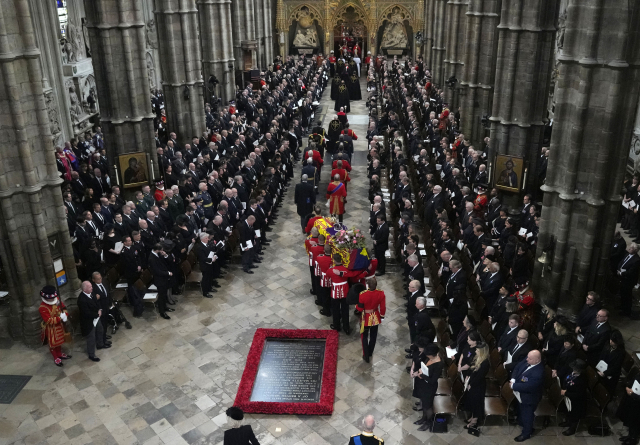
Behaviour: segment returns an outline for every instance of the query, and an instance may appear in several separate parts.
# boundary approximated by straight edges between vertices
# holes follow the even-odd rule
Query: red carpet
[[[234,404],[248,413],[287,414],[320,415],[328,415],[332,414],[335,394],[338,342],[339,334],[332,330],[297,330],[275,329],[257,329],[250,350]],[[319,403],[291,403],[250,401],[266,339],[326,339],[320,396]]]

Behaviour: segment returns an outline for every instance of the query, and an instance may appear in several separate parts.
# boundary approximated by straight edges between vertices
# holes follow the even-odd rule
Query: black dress
[[[571,403],[571,411],[566,412],[570,422],[577,422],[586,415],[587,397],[587,378],[583,375],[574,375],[571,373],[561,380],[562,386],[561,384],[562,389],[566,390],[565,397],[569,398]]]
[[[106,235],[103,240],[103,250],[104,254],[105,266],[107,270],[119,262],[119,254],[115,254],[109,251],[112,249],[115,250],[115,245],[118,239],[115,235],[111,237]]]
[[[620,377],[625,354],[625,349],[620,347],[613,349],[609,346],[604,349],[600,355],[600,360],[604,361],[608,366],[607,370],[603,372],[604,376],[599,379],[602,384],[606,387],[610,394],[614,395]]]
[[[468,388],[465,396],[464,405],[465,410],[471,412],[471,416],[475,418],[481,418],[484,414],[484,402],[486,387],[486,376],[489,370],[490,364],[489,360],[487,359],[480,365],[478,369],[474,370],[470,369],[466,372],[470,372],[469,379]]]
[[[637,434],[640,429],[640,422],[638,422],[638,412],[640,412],[640,396],[632,392],[631,395],[627,394],[625,389],[624,395],[617,410],[616,415],[623,423],[623,425],[629,427],[631,435]],[[629,379],[626,384],[626,387],[631,388],[636,381],[640,384],[640,376],[636,376],[635,379]]]
[[[476,353],[476,347],[471,347],[467,344],[463,350],[462,355],[462,360],[460,364],[462,367],[466,365],[471,366]],[[463,379],[470,375],[472,371],[469,367],[469,369],[462,371]]]
[[[468,313],[468,304],[466,299],[454,299],[453,303],[450,305],[448,313],[448,322],[451,327],[452,333],[458,333],[463,327],[463,322],[466,317]]]
[[[233,428],[225,431],[224,436],[224,440],[223,445],[260,445],[253,432],[251,426],[247,425],[244,425],[238,428]]]
[[[436,394],[438,386],[438,380],[442,375],[444,364],[441,360],[428,366],[430,376],[422,375],[414,379],[414,383],[413,396],[421,400],[423,410],[431,408],[433,404],[433,400]]]

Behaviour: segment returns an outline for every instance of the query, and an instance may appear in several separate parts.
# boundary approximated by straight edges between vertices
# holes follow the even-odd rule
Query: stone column
[[[106,147],[109,158],[115,162],[117,156],[124,153],[142,151],[146,152],[155,159],[154,116],[151,110],[149,81],[145,58],[145,26],[140,0],[123,1],[105,0],[85,0],[85,9],[98,95],[101,108],[101,123],[105,138]]]
[[[163,90],[165,94],[167,114],[167,129],[177,134],[179,144],[189,143],[193,136],[200,135],[205,128],[203,85],[201,65],[202,61],[198,33],[198,18],[195,0],[156,0],[155,15],[159,38],[158,42],[159,46]]]
[[[236,62],[236,70],[243,72],[250,69],[255,69],[257,66],[257,54],[256,50],[257,46],[255,27],[255,21],[254,0],[237,0],[232,2],[233,43],[234,49],[234,55]]]
[[[609,264],[609,250],[621,201],[620,189],[625,173],[629,143],[633,132],[635,112],[638,102],[640,86],[640,40],[636,25],[640,17],[640,0],[570,0],[568,7],[564,44],[558,57],[559,73],[556,89],[556,108],[549,163],[544,190],[544,200],[537,258],[551,241],[556,246],[548,256],[551,260],[549,272],[541,279],[543,265],[537,261],[534,276],[537,295],[545,302],[558,305],[560,313],[573,317],[579,310],[589,289],[603,290],[606,286]]]
[[[432,48],[433,60],[432,82],[439,86],[444,87],[446,79],[444,77],[444,66],[443,62],[445,55],[445,28],[446,8],[447,0],[435,0],[435,12],[433,20],[434,22],[434,43]]]
[[[274,60],[274,29],[275,25],[273,15],[273,9],[271,0],[262,0],[264,3],[264,22],[265,54],[266,64],[263,68],[268,68],[268,66],[272,64]]]
[[[461,112],[462,132],[477,147],[481,146],[485,131],[480,119],[484,115],[490,116],[494,87],[497,43],[497,27],[499,20],[499,6],[500,0],[470,0],[467,13],[466,47],[465,51],[464,66],[460,79],[461,86],[465,89],[466,95],[461,98]]]
[[[69,283],[59,288],[63,298],[72,305],[80,289],[60,189],[61,179],[57,169],[53,150],[50,123],[44,96],[41,52],[36,43],[34,15],[39,12],[30,9],[28,0],[0,0],[0,122],[3,132],[0,169],[0,256],[4,265],[9,293],[9,317],[0,317],[4,337],[7,331],[14,338],[23,339],[30,347],[40,345],[39,289],[46,284],[56,285],[51,245],[61,255]]]
[[[425,8],[425,15],[424,19],[425,23],[424,37],[424,62],[426,68],[433,69],[433,57],[434,35],[434,24],[436,0],[425,0],[426,3]]]
[[[254,17],[255,37],[257,41],[257,68],[261,69],[264,68],[266,62],[265,51],[265,42],[264,1],[266,0],[253,0],[254,4]]]
[[[50,129],[54,137],[53,144],[62,147],[64,143],[74,137],[73,126],[70,116],[68,95],[65,88],[60,46],[60,26],[55,2],[45,2],[34,0],[30,0],[30,4],[36,24],[35,29],[38,46],[42,52],[41,62],[43,74],[43,84],[47,109],[51,122]]]
[[[448,0],[446,7],[446,19],[445,42],[446,54],[444,60],[444,76],[441,81],[441,84],[450,78],[455,76],[458,80],[461,76],[464,62],[465,37],[467,16],[466,15],[469,0]],[[452,113],[459,105],[460,86],[458,83],[454,90],[447,89],[446,98]]]
[[[231,0],[198,0],[198,11],[200,26],[200,37],[202,45],[203,59],[203,79],[207,88],[211,88],[207,81],[214,74],[220,83],[215,91],[225,104],[234,98],[235,84],[233,77],[233,68],[234,62],[232,42]]]
[[[546,106],[551,70],[557,14],[557,0],[502,0],[501,22],[498,27],[498,47],[495,80],[496,88],[494,92],[491,121],[491,139],[489,160],[497,153],[524,157],[528,169],[527,186],[535,183],[537,157],[543,140],[543,127],[546,116]],[[511,201],[507,200],[507,204],[512,206],[519,202],[516,196],[510,195]]]

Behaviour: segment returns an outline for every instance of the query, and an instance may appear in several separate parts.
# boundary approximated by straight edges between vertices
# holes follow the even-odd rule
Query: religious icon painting
[[[119,156],[119,165],[122,177],[122,183],[124,188],[130,188],[148,184],[150,180],[149,171],[147,163],[147,154],[143,152],[123,154]]]
[[[522,184],[524,165],[524,159],[521,157],[506,155],[497,155],[495,163],[493,180],[496,188],[507,191],[515,192],[519,192]]]

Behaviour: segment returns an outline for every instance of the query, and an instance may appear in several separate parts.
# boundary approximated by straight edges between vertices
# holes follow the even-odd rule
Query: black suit
[[[440,208],[444,207],[444,197],[443,193],[439,193],[436,195],[432,195],[427,201],[425,205],[425,222],[430,226],[432,226],[435,219],[435,211]]]
[[[252,267],[253,263],[255,244],[255,232],[253,227],[249,226],[246,220],[238,223],[238,228],[240,236],[240,244],[241,248],[242,262],[243,270],[248,271]],[[248,249],[248,242],[252,242],[252,247]]]
[[[161,314],[165,314],[166,312],[167,293],[171,286],[171,278],[169,268],[166,260],[154,252],[152,252],[148,258],[148,266],[153,276],[153,282],[157,289],[158,297],[158,309]]]
[[[250,425],[244,425],[238,428],[234,428],[224,431],[224,445],[260,445],[254,434]]]
[[[632,308],[632,292],[633,288],[638,282],[638,277],[640,270],[640,257],[636,254],[631,255],[627,254],[619,263],[617,272],[620,279],[620,287],[621,309],[630,315]]]
[[[202,243],[199,239],[194,247],[194,248],[200,267],[202,273],[201,288],[203,295],[205,296],[210,292],[214,276],[216,274],[217,258],[216,261],[209,257],[210,253],[215,251],[208,246]]]
[[[584,336],[583,345],[589,346],[587,351],[586,351],[588,363],[592,366],[594,366],[599,362],[599,358],[602,351],[609,342],[610,334],[611,336],[611,327],[608,322],[600,323],[595,319],[583,334]]]
[[[386,264],[386,260],[385,253],[388,247],[389,237],[389,228],[385,220],[381,225],[377,226],[372,238],[374,241],[374,251],[375,257],[378,261],[377,269],[381,274],[385,274]]]
[[[511,354],[512,358],[512,362],[503,366],[508,373],[510,377],[516,365],[522,361],[525,360],[528,354],[531,350],[531,346],[527,343],[519,345],[516,350],[517,343],[513,344],[509,349],[505,351],[504,356],[505,360],[507,358],[507,354]]]
[[[295,190],[294,201],[297,207],[297,212],[301,219],[302,230],[304,230],[306,225],[305,223],[306,215],[311,213],[316,202],[316,194],[312,183],[308,182],[303,182],[296,185]]]
[[[83,291],[78,295],[77,303],[80,313],[80,323],[82,336],[86,337],[87,345],[87,350],[89,357],[94,357],[96,344],[100,348],[104,345],[103,340],[102,325],[99,320],[97,324],[94,327],[94,320],[100,317],[99,312],[101,308],[99,301],[95,297],[95,295],[87,296]]]
[[[93,294],[100,297],[98,301],[102,310],[102,315],[100,318],[103,328],[103,342],[108,342],[106,337],[109,324],[109,313],[110,309],[113,305],[113,301],[111,297],[111,291],[108,286],[106,282],[103,281],[100,285],[93,283]]]
[[[460,268],[456,273],[452,273],[447,282],[446,287],[446,300],[445,305],[448,306],[448,302],[455,296],[456,291],[462,291],[466,290],[466,277],[464,271]]]
[[[425,275],[423,266],[419,263],[413,268],[408,270],[408,277],[409,281],[416,280],[420,282],[420,287],[419,291],[420,295],[424,294],[426,290],[424,282]]]
[[[106,181],[103,177],[97,178],[97,177],[93,179],[91,184],[94,192],[94,197],[98,198],[110,193],[111,189]]]
[[[142,268],[142,261],[138,251],[132,247],[124,247],[120,255],[120,260],[121,268],[126,279],[130,286],[138,279],[140,275],[140,271],[138,271],[138,267]]]
[[[496,272],[495,275],[488,274],[482,282],[481,296],[482,296],[486,303],[486,309],[490,312],[493,306],[499,298],[499,290],[501,289],[503,282],[500,272]]]
[[[415,329],[415,333],[416,337],[421,336],[425,337],[427,340],[427,344],[432,343],[435,337],[435,327],[425,308],[417,313],[413,318],[414,325]]]
[[[510,350],[517,342],[517,335],[520,328],[517,326],[511,330],[511,329],[508,325],[500,335],[497,346],[501,348],[501,352],[504,358],[506,358],[506,351]]]

